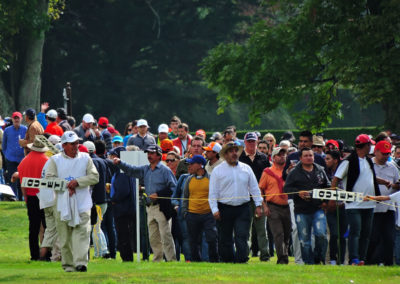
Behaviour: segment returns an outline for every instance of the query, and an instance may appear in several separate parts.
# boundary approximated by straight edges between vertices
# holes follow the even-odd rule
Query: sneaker
[[[76,271],[81,272],[87,272],[87,267],[83,265],[79,265],[76,267]]]
[[[337,264],[336,260],[331,260],[330,263],[330,265],[337,265]]]
[[[75,272],[75,269],[73,267],[67,266],[69,267],[65,267],[64,270],[66,272]]]

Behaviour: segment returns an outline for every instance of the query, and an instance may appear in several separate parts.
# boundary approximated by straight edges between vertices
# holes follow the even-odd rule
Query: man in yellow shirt
[[[219,262],[216,222],[210,208],[208,200],[209,190],[209,176],[205,169],[206,161],[202,155],[194,155],[191,159],[187,159],[189,176],[184,187],[184,198],[182,205],[182,211],[186,220],[189,234],[189,238],[191,250],[191,261],[201,261],[201,244],[203,233],[204,232],[208,246],[209,262]]]

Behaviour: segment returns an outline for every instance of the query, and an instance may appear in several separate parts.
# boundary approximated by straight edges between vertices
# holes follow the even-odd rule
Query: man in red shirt
[[[31,260],[39,260],[39,234],[41,223],[45,229],[45,220],[44,211],[40,209],[38,196],[36,196],[39,191],[38,188],[22,188],[22,192],[27,206],[29,221],[29,241]],[[34,142],[27,145],[30,150],[30,152],[21,162],[18,167],[19,178],[22,182],[23,177],[37,178],[41,178],[43,168],[48,159],[45,153],[48,149],[41,141],[35,138]]]
[[[57,111],[53,109],[50,109],[46,114],[46,119],[48,122],[48,124],[44,132],[52,135],[56,135],[60,137],[62,136],[64,132],[63,130],[58,124],[56,120],[57,120]]]

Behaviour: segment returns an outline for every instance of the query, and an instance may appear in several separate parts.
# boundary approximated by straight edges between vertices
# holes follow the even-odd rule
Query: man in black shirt
[[[325,214],[322,208],[325,204],[319,199],[313,199],[311,196],[311,191],[316,188],[327,188],[331,185],[323,168],[314,162],[314,154],[312,150],[306,147],[300,150],[300,161],[288,175],[284,187],[284,193],[300,192],[293,195],[295,219],[297,226],[301,249],[302,260],[307,264],[317,264],[324,263],[327,246],[327,224]],[[311,233],[312,229],[315,236],[315,248],[313,252],[311,245]]]
[[[240,157],[238,161],[245,163],[251,167],[253,171],[258,183],[260,179],[264,168],[271,167],[267,156],[261,152],[257,151],[257,136],[254,132],[246,133],[244,140],[245,148]],[[269,250],[268,238],[266,232],[266,217],[264,214],[261,216],[255,216],[255,206],[252,202],[250,207],[252,219],[252,223],[254,222],[255,227],[257,236],[257,241],[260,252],[260,261],[268,261],[270,257]],[[268,209],[264,202],[263,207],[266,211]]]

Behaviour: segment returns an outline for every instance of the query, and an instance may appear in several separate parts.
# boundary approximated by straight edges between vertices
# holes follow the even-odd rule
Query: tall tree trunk
[[[400,100],[399,96],[388,96],[387,98],[382,101],[382,105],[385,112],[385,127],[391,130],[395,133],[399,134],[400,132],[400,123],[399,116],[400,104]]]
[[[12,114],[12,113],[15,109],[15,106],[14,101],[10,95],[7,91],[1,78],[0,79],[0,116],[1,114],[3,118]]]
[[[32,108],[39,109],[40,101],[41,77],[42,60],[43,54],[43,49],[45,38],[45,34],[42,30],[38,35],[37,31],[31,31],[27,38],[26,54],[20,88],[18,94],[18,109],[25,110],[28,108]],[[40,0],[38,10],[47,14],[48,4],[46,0]]]

